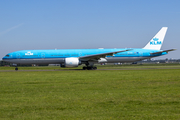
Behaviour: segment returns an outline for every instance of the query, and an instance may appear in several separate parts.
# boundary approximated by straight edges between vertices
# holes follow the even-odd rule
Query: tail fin
[[[160,50],[163,43],[164,38],[167,30],[169,28],[165,27],[162,27],[161,29],[150,41],[143,49],[149,49]]]

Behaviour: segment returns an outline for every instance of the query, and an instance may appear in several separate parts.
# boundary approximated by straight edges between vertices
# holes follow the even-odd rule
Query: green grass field
[[[13,67],[0,67],[0,119],[20,119],[18,120],[27,119],[69,119],[123,119],[127,120],[136,119],[176,119],[180,119],[180,65],[155,65],[151,66],[147,65],[121,66],[99,66],[99,70],[73,70],[67,69],[63,71],[58,67],[20,67],[19,69],[24,71],[2,71],[5,70],[13,70]],[[26,71],[27,70],[53,70],[55,71]],[[107,70],[112,69],[114,70]]]

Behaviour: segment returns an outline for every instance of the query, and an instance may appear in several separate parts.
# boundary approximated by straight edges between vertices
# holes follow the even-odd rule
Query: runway
[[[25,72],[40,71],[100,71],[113,70],[111,71],[116,70],[146,70],[155,69],[153,70],[162,69],[180,69],[179,67],[173,67],[161,68],[155,67],[153,68],[129,68],[115,69],[104,69],[90,70],[76,69],[56,69],[52,70],[54,69],[47,70],[49,69],[45,70],[16,70],[18,71],[12,70],[0,70],[0,72]]]

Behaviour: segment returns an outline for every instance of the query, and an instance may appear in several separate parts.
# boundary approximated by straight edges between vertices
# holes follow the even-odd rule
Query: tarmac
[[[24,72],[39,71],[80,71],[78,70],[82,71],[80,70],[84,71],[86,70],[80,69],[57,69],[51,70],[53,69],[49,70],[16,70],[18,71],[14,70],[0,70],[0,72]],[[146,70],[155,69],[153,70],[158,69],[180,69],[176,67],[172,67],[170,68],[129,68],[125,69],[127,68],[117,69],[97,69],[98,71],[109,70]],[[85,71],[89,71],[91,70],[87,70]]]

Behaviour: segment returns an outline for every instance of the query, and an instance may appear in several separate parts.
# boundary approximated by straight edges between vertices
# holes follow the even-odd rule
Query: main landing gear
[[[98,68],[94,66],[94,63],[90,62],[86,62],[85,65],[87,65],[83,67],[83,70],[96,70]]]
[[[97,68],[98,67],[89,66],[85,67],[84,65],[83,70],[96,70]]]

